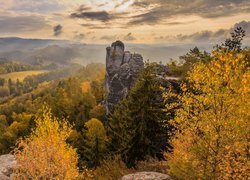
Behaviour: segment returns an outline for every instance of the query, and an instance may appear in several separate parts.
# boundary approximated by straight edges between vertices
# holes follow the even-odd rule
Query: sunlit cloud
[[[94,37],[96,43],[104,43],[118,39],[133,43],[155,43],[190,42],[213,41],[218,37],[223,38],[229,34],[229,30],[237,23],[245,21],[245,28],[248,29],[248,22],[250,14],[250,1],[246,0],[196,0],[192,1],[184,0],[86,0],[41,0],[37,1],[33,0],[0,0],[1,5],[0,16],[1,27],[0,28],[0,36],[12,36],[44,38],[50,38],[74,40],[78,40],[91,43]],[[90,35],[86,32],[92,32]]]

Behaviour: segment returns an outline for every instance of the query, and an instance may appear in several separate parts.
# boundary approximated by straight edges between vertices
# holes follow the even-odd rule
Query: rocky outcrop
[[[168,177],[168,175],[156,172],[140,172],[136,173],[123,176],[122,180],[169,180],[171,179],[169,175]]]
[[[117,104],[128,91],[131,87],[138,76],[140,70],[144,67],[143,58],[140,54],[133,53],[135,54],[130,53],[129,51],[125,51],[125,47],[123,43],[121,41],[117,41],[113,43],[112,43],[111,47],[107,47],[106,62],[106,82],[105,82],[107,94],[106,103],[106,112],[108,115],[111,111],[114,105]]]
[[[10,180],[11,178],[12,171],[14,166],[16,165],[16,161],[13,155],[8,154],[6,155],[1,155],[0,158],[0,180]]]

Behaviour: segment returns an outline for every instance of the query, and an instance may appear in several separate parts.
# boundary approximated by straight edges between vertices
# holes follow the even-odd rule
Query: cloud
[[[25,15],[27,16],[13,16],[15,17],[9,16],[0,16],[0,25],[1,23],[0,29],[0,33],[21,33],[25,32],[36,31],[40,30],[44,28],[51,28],[48,21],[47,21],[41,16],[31,16]]]
[[[95,4],[99,7],[103,7],[109,4],[108,2],[104,2],[104,3]]]
[[[85,5],[81,5],[80,7],[75,10],[75,12],[72,12],[70,15],[71,18],[76,18],[86,20],[97,21],[101,22],[106,23],[113,20],[117,19],[121,19],[123,20],[127,18],[128,18],[129,13],[127,12],[108,11],[104,10],[97,11],[93,11],[93,9]],[[102,3],[100,6],[103,5]],[[123,22],[124,24],[124,21]]]
[[[79,6],[78,11],[78,12],[87,11],[92,10],[90,9],[92,8],[87,6],[83,4]]]
[[[110,35],[106,35],[104,36],[103,36],[100,38],[101,40],[114,41],[120,38],[116,35],[112,35],[108,36]]]
[[[57,25],[53,28],[54,32],[54,36],[59,36],[62,32],[63,27],[59,24]]]
[[[111,18],[108,12],[104,11],[97,11],[95,12],[80,12],[72,13],[70,16],[70,17],[75,18],[80,18],[84,19],[97,20],[104,22],[106,22],[110,20]]]
[[[121,8],[123,6],[128,5],[133,1],[129,0],[124,0],[120,3],[116,4],[114,8],[116,9],[117,8]]]
[[[131,31],[130,33],[129,33],[125,35],[120,34],[118,35],[107,35],[103,36],[99,39],[104,40],[111,42],[112,41],[113,41],[121,39],[119,40],[129,41],[133,41],[137,39],[132,35]]]
[[[128,41],[133,41],[137,39],[133,36],[132,35],[131,31],[130,33],[129,33],[125,36],[124,36],[123,40]]]
[[[73,18],[87,19],[92,20],[96,20],[104,22],[111,20],[109,19],[111,18],[109,13],[105,11],[91,11],[92,8],[83,4],[84,5],[80,5],[78,9],[75,11],[77,12],[71,13],[70,17]]]
[[[7,10],[11,10],[17,12],[36,12],[45,13],[52,12],[62,10],[66,8],[65,4],[64,4],[58,0],[52,0],[54,1],[46,0],[11,0],[8,6]]]
[[[178,15],[185,16],[190,15],[194,15],[199,16],[205,18],[213,18],[224,17],[234,15],[241,13],[250,13],[250,0],[192,0],[194,1],[186,0],[174,0],[176,1],[170,0],[135,0],[132,6],[133,8],[137,9],[143,13],[133,16],[129,23],[130,25],[149,24],[153,24],[162,22],[168,19]]]
[[[110,29],[112,27],[113,29],[116,28],[120,29],[121,28],[125,29],[129,27],[123,25],[122,23],[116,22],[115,24],[111,22],[102,22],[100,23],[92,22],[90,23],[82,23],[81,26],[82,26],[89,29]]]
[[[81,24],[81,26],[86,27],[89,29],[106,29],[110,28],[110,26],[103,24],[105,25],[100,25],[89,23],[85,23]]]
[[[228,30],[222,29],[219,30],[215,32],[209,31],[203,31],[194,33],[190,35],[184,35],[180,34],[175,37],[180,41],[185,41],[189,40],[187,41],[202,42],[206,42],[210,41],[214,39],[215,39],[219,40],[217,39],[223,38],[223,39],[229,34]]]
[[[76,38],[81,39],[82,39],[86,36],[82,33],[79,34],[78,35],[77,33]]]
[[[158,40],[177,41],[182,42],[186,41],[191,42],[223,42],[226,38],[230,37],[230,33],[237,27],[241,27],[246,31],[246,35],[245,40],[248,40],[250,37],[250,21],[242,21],[240,22],[235,24],[232,28],[228,29],[220,29],[216,31],[202,31],[187,35],[179,34],[175,36],[159,36],[154,39]]]
[[[74,40],[78,41],[82,41],[85,37],[85,34],[77,32],[75,32],[74,39]]]

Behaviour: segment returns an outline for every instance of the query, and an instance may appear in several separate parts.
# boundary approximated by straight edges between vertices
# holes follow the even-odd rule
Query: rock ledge
[[[0,180],[8,180],[12,179],[10,178],[11,176],[13,167],[16,165],[16,161],[13,155],[7,154],[5,155],[1,155],[0,158]]]
[[[123,176],[122,180],[169,180],[171,179],[169,175],[168,177],[168,175],[156,172],[136,172],[138,173],[130,174]]]

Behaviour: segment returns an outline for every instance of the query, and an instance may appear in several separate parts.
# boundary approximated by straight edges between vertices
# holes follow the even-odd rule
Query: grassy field
[[[24,78],[31,75],[36,75],[48,72],[49,71],[43,70],[34,70],[32,71],[27,71],[15,72],[11,73],[3,74],[0,75],[0,78],[8,80],[9,79],[14,80],[12,81],[16,81],[18,79],[21,81],[23,81]]]

